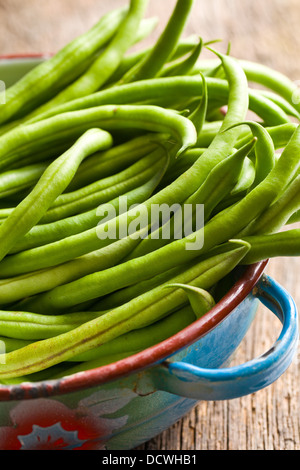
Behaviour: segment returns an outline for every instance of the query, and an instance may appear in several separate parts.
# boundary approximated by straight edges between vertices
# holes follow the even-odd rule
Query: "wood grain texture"
[[[139,449],[162,450],[300,450],[300,351],[288,370],[276,383],[252,395],[228,401],[199,403],[186,417]],[[228,41],[232,44],[231,53],[237,57],[261,62],[287,74],[293,80],[300,80],[300,63],[299,59],[300,41],[299,29],[300,19],[300,0],[195,0],[193,11],[185,31],[185,36],[196,33],[206,39],[222,38],[223,42],[218,46],[219,50],[226,50]],[[54,52],[94,24],[101,15],[112,8],[126,4],[126,0],[50,0],[0,0],[0,54]],[[257,356],[271,347],[280,332],[280,325],[265,308],[260,307],[255,321],[239,349],[233,363],[238,364]],[[291,293],[300,308],[300,263],[298,259],[283,258],[270,261],[266,271]],[[150,0],[147,15],[160,17],[159,27],[151,36],[137,47],[154,42],[166,23],[170,13],[175,4],[175,0]]]

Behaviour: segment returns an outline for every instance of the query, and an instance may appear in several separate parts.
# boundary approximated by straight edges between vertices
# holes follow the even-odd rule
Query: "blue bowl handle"
[[[165,362],[163,378],[160,369],[159,389],[181,396],[197,400],[224,400],[236,398],[253,393],[269,385],[279,378],[286,370],[292,361],[298,345],[298,318],[297,309],[293,300],[289,293],[270,277],[263,275],[255,289],[254,295],[278,317],[282,324],[281,334],[271,349],[261,356],[242,365],[227,368],[213,369],[202,368],[183,362]]]

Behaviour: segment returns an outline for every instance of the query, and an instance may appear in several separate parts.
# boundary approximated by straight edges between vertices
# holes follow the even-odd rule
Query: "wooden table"
[[[274,384],[252,395],[228,401],[200,403],[182,420],[139,449],[156,450],[300,450],[300,399],[299,392],[300,356],[299,352],[287,372]],[[287,74],[294,81],[300,80],[300,63],[299,59],[300,41],[299,29],[300,19],[300,9],[299,0],[195,0],[193,11],[184,35],[197,33],[206,40],[222,38],[224,42],[218,45],[219,50],[226,50],[228,40],[232,44],[231,53],[237,57],[261,62]],[[0,54],[55,52],[70,40],[86,30],[96,22],[100,15],[112,8],[126,4],[126,0],[113,0],[109,2],[98,0],[0,0]],[[237,353],[234,364],[241,363],[262,353],[272,345],[280,331],[280,326],[265,308],[260,307],[255,321]],[[297,288],[300,277],[300,263],[298,259],[283,258],[270,261],[266,271],[292,294],[298,306],[300,306],[300,292]],[[147,16],[159,16],[159,27],[139,47],[155,40],[164,26],[176,0],[150,0]]]

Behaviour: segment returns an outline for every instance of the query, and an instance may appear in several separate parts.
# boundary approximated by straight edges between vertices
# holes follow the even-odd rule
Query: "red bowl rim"
[[[26,53],[22,54],[12,54],[0,55],[0,60],[23,60],[42,59],[46,59],[52,56],[54,55],[51,53],[47,54],[47,53],[40,54],[42,53],[33,53],[27,54],[29,53]]]
[[[158,344],[131,356],[111,364],[71,375],[61,379],[32,383],[24,383],[16,385],[0,385],[0,401],[24,400],[29,399],[61,395],[102,385],[132,374],[162,362],[175,353],[192,344],[200,338],[207,334],[219,324],[247,297],[261,277],[264,271],[268,261],[266,260],[247,267],[241,277],[221,300],[205,315],[178,333]],[[0,56],[0,60],[47,58],[50,54],[15,54]]]

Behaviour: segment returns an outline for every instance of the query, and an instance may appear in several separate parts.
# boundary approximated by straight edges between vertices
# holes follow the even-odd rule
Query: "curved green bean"
[[[253,184],[256,185],[263,181],[268,174],[274,166],[275,162],[275,149],[273,141],[269,133],[262,125],[257,122],[251,121],[240,122],[239,126],[240,125],[245,125],[250,127],[253,136],[257,138],[257,142],[254,150],[255,156],[255,176]]]

